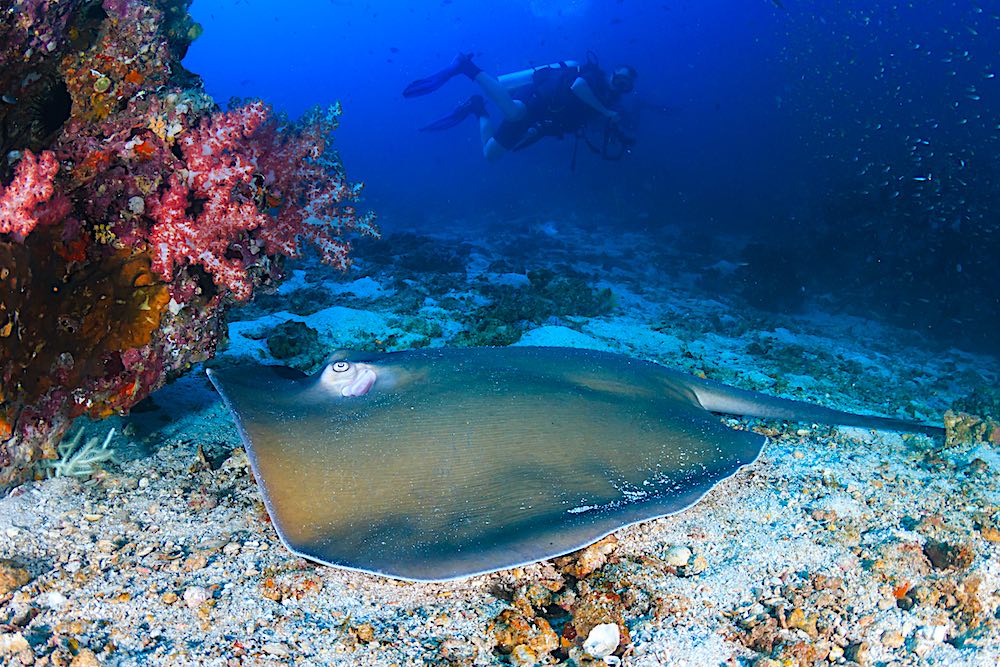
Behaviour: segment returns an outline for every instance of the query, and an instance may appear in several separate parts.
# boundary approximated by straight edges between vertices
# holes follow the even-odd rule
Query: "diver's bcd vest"
[[[577,134],[594,112],[573,93],[571,88],[578,76],[585,79],[600,99],[603,84],[600,70],[596,63],[559,63],[538,68],[531,73],[531,88],[525,89],[523,99],[528,107],[528,116],[525,120],[530,124],[521,140],[511,147],[512,151],[522,150],[547,136],[561,138],[568,134]]]
[[[601,73],[596,63],[574,64],[559,63],[534,70],[532,77],[533,93],[543,105],[547,112],[557,115],[568,108],[583,103],[572,93],[571,86],[579,76],[587,82],[598,96],[602,86]]]

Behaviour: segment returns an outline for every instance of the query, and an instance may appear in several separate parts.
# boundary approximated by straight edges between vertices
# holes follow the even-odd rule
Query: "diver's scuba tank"
[[[540,70],[549,69],[572,68],[579,67],[579,62],[572,60],[567,60],[550,64],[528,68],[523,70],[501,75],[497,77],[500,84],[507,90],[511,90],[532,84],[535,73]]]

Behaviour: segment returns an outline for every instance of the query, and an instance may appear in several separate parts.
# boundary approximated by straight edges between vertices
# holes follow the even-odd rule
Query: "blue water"
[[[791,119],[788,109],[776,108],[774,98],[783,92],[785,73],[778,70],[783,17],[767,2],[751,2],[733,17],[731,3],[499,2],[305,2],[247,2],[194,2],[191,12],[206,30],[190,49],[184,65],[203,76],[209,92],[219,100],[248,95],[259,96],[295,115],[311,104],[341,100],[346,110],[337,142],[351,174],[368,182],[369,197],[386,219],[417,214],[447,219],[487,215],[529,215],[541,208],[555,212],[573,209],[648,214],[661,219],[710,215],[725,222],[763,191],[776,200],[793,193],[783,178],[795,153],[795,143],[782,140]],[[592,49],[607,68],[626,61],[638,69],[638,96],[671,108],[666,114],[644,113],[641,140],[630,157],[619,164],[605,164],[581,146],[576,171],[571,173],[572,140],[551,140],[495,165],[482,160],[475,122],[435,135],[416,131],[478,90],[464,78],[427,97],[407,100],[400,95],[407,82],[442,68],[460,50],[475,51],[479,66],[498,74],[565,59],[581,59]],[[705,183],[726,183],[726,204],[722,204]]]
[[[687,2],[492,0],[283,2],[195,0],[190,12],[205,28],[184,61],[219,102],[234,96],[260,97],[294,116],[312,104],[344,103],[337,143],[351,177],[367,182],[367,201],[388,229],[396,224],[427,229],[526,218],[596,221],[641,229],[680,224],[694,235],[742,235],[804,260],[785,269],[804,294],[827,292],[862,311],[899,309],[904,323],[919,329],[933,316],[941,321],[931,327],[947,338],[983,328],[975,337],[981,344],[1000,308],[998,267],[1000,180],[1000,94],[998,90],[1000,10],[994,2],[831,2],[827,0],[703,0]],[[583,59],[591,49],[606,68],[625,62],[638,69],[635,95],[646,103],[635,147],[621,162],[603,161],[580,144],[573,169],[574,141],[550,139],[491,164],[482,158],[474,121],[438,134],[417,131],[478,89],[461,77],[425,98],[403,99],[401,92],[408,82],[442,68],[458,51],[473,51],[478,66],[498,74],[563,59]],[[799,306],[757,291],[761,305],[777,308]],[[846,293],[838,283],[844,272],[863,274]],[[812,270],[816,261],[832,259],[826,275]],[[745,276],[746,290],[768,280]],[[760,272],[772,261],[755,256]],[[908,282],[898,276],[908,270],[917,276]]]

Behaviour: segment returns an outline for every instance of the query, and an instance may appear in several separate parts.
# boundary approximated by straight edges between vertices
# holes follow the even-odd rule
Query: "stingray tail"
[[[800,422],[815,422],[884,430],[922,433],[936,437],[944,437],[945,431],[942,427],[893,418],[863,415],[836,410],[800,401],[763,395],[755,392],[738,389],[709,380],[700,380],[692,387],[698,400],[705,409],[714,412],[746,416],[779,419]]]

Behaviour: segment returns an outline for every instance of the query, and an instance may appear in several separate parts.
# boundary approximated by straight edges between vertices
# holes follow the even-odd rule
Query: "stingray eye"
[[[349,362],[343,361],[338,361],[332,364],[332,369],[336,372],[343,372],[347,371],[350,367]]]

